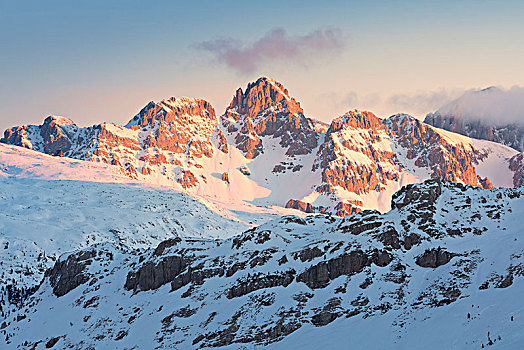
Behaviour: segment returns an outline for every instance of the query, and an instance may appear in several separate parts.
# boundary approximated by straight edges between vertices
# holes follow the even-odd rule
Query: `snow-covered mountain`
[[[51,116],[42,124],[17,127],[6,130],[0,148],[0,349],[74,348],[78,349],[255,348],[261,347],[317,349],[323,347],[394,348],[480,348],[493,345],[516,349],[523,342],[524,304],[520,295],[524,285],[523,188],[503,188],[524,185],[524,161],[520,152],[500,144],[468,137],[431,126],[403,113],[382,120],[369,111],[351,110],[327,124],[308,117],[282,84],[263,77],[236,92],[224,115],[218,116],[206,100],[183,97],[148,103],[125,127],[109,123],[81,128],[68,118]]]
[[[478,348],[494,345],[516,350],[524,341],[524,302],[521,295],[524,287],[524,252],[522,216],[524,205],[522,188],[489,190],[434,179],[405,187],[393,196],[390,213],[366,211],[343,218],[319,215],[302,218],[285,216],[224,240],[195,239],[175,237],[146,250],[129,250],[108,241],[62,256],[47,273],[38,290],[17,310],[10,313],[0,327],[7,349],[77,348],[116,349],[144,348],[179,349],[215,347],[253,349],[265,345],[278,349],[300,348],[307,349],[351,347],[385,349],[422,348]]]
[[[426,115],[425,123],[474,138],[497,142],[513,148],[521,152],[524,152],[524,89],[517,87],[506,90],[496,87],[492,87],[481,90],[470,90],[457,99],[446,104],[433,113]]]
[[[511,187],[522,182],[521,172],[515,161],[509,162],[519,152],[495,143],[472,139],[431,127],[408,115],[397,115],[382,120],[370,112],[355,110],[336,118],[328,125],[305,116],[300,105],[281,84],[264,76],[244,89],[238,89],[224,114],[218,117],[208,101],[192,98],[173,98],[147,104],[125,127],[109,123],[81,128],[65,117],[49,117],[39,126],[24,126],[8,129],[1,141],[50,154],[114,165],[118,172],[133,179],[180,190],[222,208],[235,209],[251,206],[252,210],[287,207],[309,212],[329,213],[344,216],[367,209],[389,210],[391,195],[405,184],[419,182],[432,177],[488,188],[502,186]]]

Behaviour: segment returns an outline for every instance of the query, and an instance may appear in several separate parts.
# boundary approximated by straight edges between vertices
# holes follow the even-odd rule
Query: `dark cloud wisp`
[[[252,73],[263,64],[278,61],[299,62],[306,65],[310,60],[322,55],[340,54],[346,45],[346,40],[339,29],[319,29],[305,35],[293,36],[289,35],[284,28],[275,28],[266,33],[263,37],[251,43],[247,43],[231,38],[224,38],[202,42],[196,45],[197,48],[209,52],[214,56],[216,60],[241,73]]]

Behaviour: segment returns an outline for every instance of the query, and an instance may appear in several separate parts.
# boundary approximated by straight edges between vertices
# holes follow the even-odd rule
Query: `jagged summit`
[[[76,123],[72,120],[66,117],[55,115],[51,115],[44,120],[44,124],[51,124],[53,123],[57,125],[76,125]]]
[[[346,127],[367,129],[370,128],[383,128],[382,120],[373,113],[369,111],[355,109],[348,112],[332,121],[328,130],[328,134],[332,132],[336,132]]]
[[[248,84],[244,93],[241,87],[236,92],[228,108],[229,111],[255,119],[260,114],[264,113],[268,109],[278,110],[295,114],[299,113],[304,114],[300,104],[295,99],[290,97],[288,90],[280,83],[272,79],[265,77],[261,77],[256,82],[252,82]]]
[[[154,124],[157,120],[164,122],[172,122],[184,115],[193,116],[206,116],[212,119],[216,119],[215,110],[208,101],[199,98],[179,97],[180,98],[172,97],[171,98],[162,100],[157,103],[151,101],[136,115],[130,121],[125,127],[132,128],[139,125],[141,126]]]
[[[288,90],[281,84],[267,77],[261,77],[255,82],[249,83],[245,91],[238,89],[225,113],[221,118],[222,125],[226,128],[237,147],[244,152],[247,158],[254,158],[265,151],[262,137],[269,136],[280,139],[281,147],[288,147],[287,155],[298,155],[307,154],[317,147],[317,136],[313,122],[306,118],[300,105],[294,98],[290,97]]]
[[[335,119],[328,125],[305,116],[299,104],[282,84],[267,77],[262,77],[238,91],[224,114],[218,117],[210,103],[198,98],[176,97],[148,103],[125,127],[110,122],[81,128],[67,118],[49,117],[42,125],[29,125],[8,129],[1,141],[49,154],[109,164],[119,173],[150,183],[164,185],[219,201],[221,206],[225,203],[250,203],[259,206],[302,208],[306,211],[344,216],[366,209],[389,210],[391,195],[403,185],[435,177],[486,188],[504,186],[509,187],[523,183],[522,158],[515,157],[517,152],[501,145],[475,140],[434,128],[409,115],[399,114],[383,119],[366,110],[351,110]]]

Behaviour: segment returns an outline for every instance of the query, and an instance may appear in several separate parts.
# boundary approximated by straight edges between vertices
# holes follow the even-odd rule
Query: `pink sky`
[[[521,38],[524,27],[520,14],[524,11],[523,2],[510,1],[416,2],[407,1],[386,1],[356,2],[329,1],[324,3],[291,1],[285,3],[273,1],[256,4],[235,1],[190,3],[152,1],[147,4],[119,1],[82,3],[63,1],[3,4],[0,10],[0,36],[2,45],[0,91],[0,129],[27,123],[38,124],[49,114],[66,115],[82,126],[107,121],[125,123],[149,101],[176,96],[200,97],[209,100],[220,115],[229,103],[235,90],[262,76],[268,76],[282,83],[301,104],[308,116],[327,121],[353,108],[368,109],[383,117],[402,111],[421,118],[467,90],[495,85],[507,88],[524,84],[524,43]]]

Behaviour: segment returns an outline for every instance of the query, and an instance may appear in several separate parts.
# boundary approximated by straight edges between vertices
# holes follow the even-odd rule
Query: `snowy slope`
[[[116,173],[113,166],[50,156],[15,146],[0,144],[0,246],[2,302],[0,306],[10,301],[17,303],[21,293],[36,286],[42,278],[44,271],[51,266],[59,255],[102,242],[110,242],[122,249],[146,249],[172,237],[226,238],[248,227],[247,222],[233,218],[233,214],[228,212],[216,213],[198,201],[184,194],[167,189],[158,189]],[[249,221],[262,222],[269,219],[269,215],[252,218],[244,214]],[[8,285],[13,291],[6,294],[5,289]]]
[[[524,89],[519,87],[513,87],[507,90],[496,87],[490,87],[482,90],[471,90],[466,92],[459,98],[446,104],[433,113],[429,113],[425,118],[425,122],[434,126],[465,135],[473,138],[494,141],[511,147],[521,152],[524,151]]]
[[[131,178],[121,175],[116,167],[107,164],[93,163],[78,160],[70,158],[59,158],[24,148],[16,146],[0,143],[0,178],[6,178],[10,177],[55,180],[72,180],[102,182],[129,183],[135,182]]]
[[[474,150],[478,152],[482,155],[479,159],[475,167],[478,174],[482,177],[488,177],[495,187],[503,187],[510,188],[514,186],[513,181],[514,172],[510,170],[508,161],[518,153],[512,148],[495,142],[476,139],[465,136],[438,128],[433,128],[450,143],[464,148]]]
[[[524,229],[520,218],[524,212],[523,189],[487,190],[432,180],[421,184],[406,187],[393,197],[394,209],[386,214],[368,211],[343,218],[319,216],[302,219],[290,216],[269,222],[227,240],[170,240],[149,251],[124,251],[107,242],[62,257],[48,273],[39,290],[17,311],[9,314],[2,332],[6,337],[5,348],[40,349],[46,346],[107,349],[146,348],[258,348],[265,345],[275,349],[301,348],[308,349],[347,347],[387,349],[420,348],[479,348],[490,345],[516,349],[523,343],[524,303],[520,295],[524,284]]]

